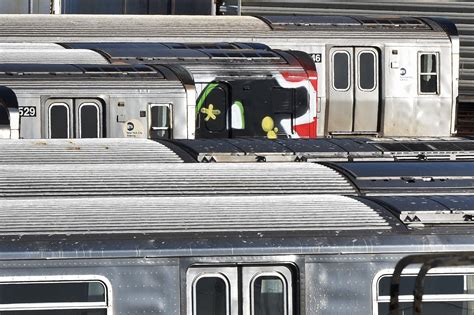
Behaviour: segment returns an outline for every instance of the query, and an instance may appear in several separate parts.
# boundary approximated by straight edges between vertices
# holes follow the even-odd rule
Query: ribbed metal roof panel
[[[262,32],[270,30],[269,26],[254,17],[245,17],[219,16],[213,18],[213,22],[209,24],[209,16],[203,16],[168,16],[124,15],[66,15],[62,16],[44,15],[22,15],[20,20],[18,15],[0,15],[0,37],[5,41],[16,41],[20,39],[36,41],[50,41],[54,38],[58,41],[74,42],[78,38],[90,38],[85,41],[94,41],[94,38],[103,38],[105,33],[110,38],[121,38],[128,41],[138,37],[145,41],[160,34],[170,38],[185,34],[191,30],[198,32],[205,37],[224,32],[223,27],[237,26],[241,32],[246,33]]]
[[[335,171],[325,166],[311,163],[258,163],[238,164],[234,163],[188,164],[184,163],[110,164],[48,164],[40,162],[36,164],[22,165],[0,165],[0,197],[81,196],[191,196],[291,194],[355,194],[354,190],[345,178]]]
[[[0,44],[0,63],[28,63],[51,64],[100,64],[105,65],[110,63],[105,58],[98,53],[91,50],[79,49],[75,50],[57,49],[31,49],[27,47],[16,49],[3,49]]]
[[[175,163],[182,162],[182,159],[174,152],[164,145],[150,140],[140,139],[68,139],[6,140],[0,140],[0,165],[5,170],[4,177],[8,172],[8,168],[15,164],[27,168],[31,167],[24,165],[68,164],[68,167],[76,168],[69,164],[80,164],[84,165],[93,164],[167,163]]]
[[[0,236],[9,235],[54,235],[151,233],[155,234],[213,232],[232,232],[236,233],[280,231],[284,232],[303,231],[384,230],[391,228],[388,222],[375,210],[363,203],[348,197],[329,195],[302,195],[297,198],[293,196],[220,196],[141,198],[43,199],[27,199],[3,200],[0,204]]]
[[[269,25],[256,17],[242,16],[159,16],[127,15],[122,16],[88,15],[67,15],[67,17],[50,15],[34,16],[23,16],[20,20],[17,15],[0,15],[0,39],[5,42],[23,41],[42,42],[93,42],[98,40],[106,42],[117,41],[131,41],[140,42],[152,40],[156,42],[180,42],[184,41],[201,42],[213,42],[234,36],[233,41],[248,41],[248,37],[259,38],[285,37],[290,38],[326,37],[331,38],[333,34],[323,27],[317,33],[314,29],[308,30],[286,30],[273,31]],[[397,29],[391,36],[398,34],[403,38],[446,38],[441,32],[434,32],[430,30],[415,33],[408,29]],[[375,29],[369,34],[357,28],[352,29],[341,29],[340,35],[349,37],[360,36],[368,37],[377,36],[387,37],[385,28],[379,32]],[[348,16],[347,12],[340,14]]]

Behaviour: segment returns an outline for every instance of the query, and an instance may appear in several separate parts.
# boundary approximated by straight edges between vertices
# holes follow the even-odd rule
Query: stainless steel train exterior
[[[136,137],[181,139],[248,136],[271,137],[315,137],[316,95],[316,75],[314,66],[305,53],[252,49],[248,44],[246,50],[234,46],[228,51],[222,48],[210,49],[173,49],[169,47],[159,50],[167,60],[162,67],[150,59],[157,67],[138,64],[128,66],[120,60],[109,66],[110,61],[97,52],[83,49],[69,50],[46,46],[39,50],[33,44],[32,48],[15,59],[16,48],[6,48],[1,59],[3,63],[0,83],[16,92],[21,119],[20,136],[26,138]],[[92,57],[97,64],[72,66],[67,64],[73,60],[82,61]],[[173,92],[169,89],[161,93],[151,88],[155,84],[167,88],[173,80],[177,81]],[[37,65],[10,64],[25,57],[27,62],[43,63],[45,58],[50,64]],[[44,52],[48,57],[42,58]]]
[[[473,196],[420,197],[410,198],[411,209],[431,207],[432,223],[403,224],[393,212],[404,206],[403,199],[361,198],[320,195],[293,196],[175,197],[109,198],[18,198],[1,200],[2,224],[0,231],[0,312],[7,314],[39,314],[96,315],[126,314],[207,315],[270,314],[274,315],[317,314],[387,314],[390,297],[390,277],[397,262],[407,255],[457,252],[461,250],[473,250],[472,221],[448,222],[451,208],[440,214],[441,203],[454,205],[458,202],[472,207],[464,215],[472,215]],[[465,314],[473,311],[473,265],[457,268],[435,268],[428,277],[425,286],[429,295],[424,297],[424,310],[429,314]],[[409,288],[418,270],[409,267],[402,277],[401,305],[403,309],[410,308],[413,295]]]
[[[34,64],[12,65],[1,65],[0,84],[7,85],[16,95],[21,122],[19,136],[23,138],[67,138],[136,137],[145,138],[149,136],[149,123],[146,116],[156,106],[167,106],[174,103],[176,117],[183,120],[187,115],[187,93],[180,79],[170,70],[164,67],[133,66],[83,65],[38,65]],[[195,130],[189,131],[185,122],[182,127],[173,131],[176,138],[187,138]]]
[[[5,16],[2,41],[36,41],[57,42],[98,41],[97,33],[101,34],[100,41],[130,41],[181,42],[250,41],[261,42],[274,48],[302,50],[312,55],[320,77],[318,120],[318,135],[359,134],[371,134],[381,136],[448,136],[456,133],[456,101],[458,93],[459,53],[459,42],[455,25],[439,19],[419,18],[379,18],[336,16],[213,17],[195,16],[149,16],[143,17],[124,16],[119,18],[103,16],[33,17],[26,17],[21,23],[28,22],[33,27],[27,31],[21,30],[11,31],[19,22],[18,18]]]

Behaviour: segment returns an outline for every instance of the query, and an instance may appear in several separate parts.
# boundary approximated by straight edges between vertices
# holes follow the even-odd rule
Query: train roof
[[[408,160],[463,160],[474,159],[474,141],[469,138],[460,138],[450,137],[448,138],[380,138],[376,139],[366,138],[330,138],[308,139],[279,139],[273,140],[252,138],[176,140],[170,141],[186,151],[196,160],[200,162],[217,162],[288,161],[363,161],[378,160],[385,161]],[[166,140],[156,140],[165,143],[170,143]]]
[[[317,254],[381,253],[385,255],[415,252],[452,250],[457,248],[472,249],[472,221],[459,221],[439,220],[439,206],[434,203],[422,206],[424,217],[420,216],[424,222],[412,223],[406,220],[402,222],[397,214],[405,212],[404,203],[391,202],[390,207],[383,206],[380,201],[359,197],[316,195],[299,195],[297,199],[293,196],[207,196],[184,197],[52,198],[30,198],[2,199],[0,205],[1,224],[0,229],[0,257],[5,260],[26,258],[31,259],[61,258],[150,257],[180,257],[187,256]],[[453,202],[461,199],[472,205],[473,196],[445,196]],[[428,197],[410,197],[407,201],[413,203],[423,203]],[[439,221],[426,220],[436,212]],[[473,214],[471,209],[459,211],[466,216]]]
[[[353,16],[317,15],[299,16],[279,15],[260,16],[273,30],[283,30],[291,28],[307,29],[316,28],[329,28],[333,29],[338,28],[345,28],[347,27],[351,29],[358,28],[370,28],[374,29],[381,28],[388,30],[389,29],[403,29],[407,30],[432,29],[432,26],[423,19],[414,17],[386,16],[376,16],[372,17],[364,16]]]
[[[464,194],[470,194],[474,193],[474,163],[470,161],[405,161],[396,163],[376,162],[344,162],[326,163],[346,176],[357,188],[360,193],[366,195],[397,195],[409,194],[413,195],[428,194],[447,194],[451,193]]]
[[[190,157],[183,153],[178,149],[173,149],[163,144],[147,139],[110,138],[110,139],[29,139],[14,140],[2,139],[0,142],[0,165],[23,165],[38,164],[42,165],[61,164],[66,164],[70,165],[77,164],[124,164],[137,163],[141,164],[162,163],[179,163],[191,161]]]
[[[0,84],[13,88],[19,87],[17,82],[23,81],[34,80],[41,78],[44,86],[59,81],[72,81],[89,79],[93,79],[97,81],[144,81],[153,82],[162,86],[164,81],[182,87],[181,80],[177,72],[177,65],[172,70],[169,66],[137,64],[133,65],[125,64],[45,64],[35,63],[31,64],[11,63],[0,64]]]
[[[84,49],[70,50],[66,50],[60,47],[58,49],[42,48],[39,49],[25,46],[22,48],[11,48],[3,49],[0,44],[0,64],[22,63],[33,64],[101,64],[105,65],[110,64],[108,60],[100,54],[94,51]]]
[[[37,163],[31,164],[26,168],[22,165],[0,165],[0,178],[5,179],[0,185],[0,198],[15,198],[21,196],[32,198],[42,196],[61,196],[66,197],[81,196],[85,197],[102,196],[183,196],[252,195],[291,195],[308,193],[315,194],[338,194],[355,195],[355,189],[341,174],[326,166],[310,163],[250,163],[244,166],[237,164],[202,164],[181,163],[111,164],[55,164]]]
[[[0,64],[0,74],[8,74],[12,75],[17,74],[23,75],[36,74],[65,74],[69,75],[82,74],[96,74],[113,75],[118,73],[121,74],[137,74],[135,73],[144,74],[151,73],[158,74],[159,77],[164,78],[164,75],[162,74],[154,68],[146,65],[125,65],[91,64],[47,64],[25,63],[14,63],[10,64]]]
[[[0,38],[5,42],[19,41],[58,42],[96,41],[99,39],[106,42],[119,41],[125,38],[129,41],[161,41],[165,38],[177,38],[192,37],[197,34],[196,42],[206,38],[228,37],[230,32],[234,33],[236,38],[252,36],[282,36],[277,33],[285,32],[292,33],[296,36],[302,31],[308,31],[304,36],[309,36],[308,32],[314,32],[315,36],[323,36],[329,30],[344,33],[353,33],[347,36],[361,36],[361,31],[368,30],[373,34],[392,33],[399,33],[411,38],[423,38],[437,33],[446,35],[442,22],[427,19],[408,17],[389,17],[385,16],[377,17],[349,16],[266,16],[262,17],[240,16],[176,16],[156,15],[152,16],[132,15],[113,16],[109,15],[0,15]]]
[[[101,54],[112,64],[128,63],[133,64],[173,64],[185,66],[192,74],[211,73],[222,76],[231,73],[245,72],[248,77],[249,71],[258,74],[265,69],[269,71],[290,71],[294,70],[301,71],[302,67],[315,71],[314,64],[308,55],[295,51],[272,50],[265,45],[256,43],[252,44],[219,43],[213,44],[181,44],[151,43],[142,42],[134,43],[121,42],[111,43],[89,42],[91,43],[62,43],[63,46],[72,50],[81,49],[90,49]],[[243,44],[248,47],[244,49],[240,48]]]

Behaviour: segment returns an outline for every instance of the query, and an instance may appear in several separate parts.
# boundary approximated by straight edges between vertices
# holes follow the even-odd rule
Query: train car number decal
[[[321,63],[322,61],[322,54],[320,53],[314,53],[316,54],[311,54],[311,56],[314,62],[317,63]]]
[[[21,106],[17,109],[19,109],[19,113],[20,117],[36,117],[36,107],[34,106]]]

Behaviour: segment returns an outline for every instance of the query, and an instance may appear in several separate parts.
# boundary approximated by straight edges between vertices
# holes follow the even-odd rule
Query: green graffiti
[[[198,102],[196,106],[196,117],[197,117],[205,101],[208,96],[219,84],[217,83],[212,83],[208,85],[207,85],[203,92],[202,91],[200,98],[199,96]]]

